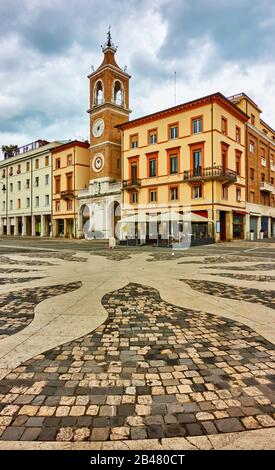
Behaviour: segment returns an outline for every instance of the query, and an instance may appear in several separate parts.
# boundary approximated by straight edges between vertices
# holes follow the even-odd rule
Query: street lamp
[[[5,192],[6,191],[6,187],[4,183],[0,181],[0,182],[3,186],[2,191]]]

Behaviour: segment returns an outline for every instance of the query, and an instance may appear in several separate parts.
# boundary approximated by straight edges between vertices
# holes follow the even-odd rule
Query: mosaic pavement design
[[[74,256],[77,255],[73,252],[45,252],[37,252],[33,253],[26,253],[20,254],[20,256],[24,256],[32,258],[37,258],[41,259],[45,258],[47,259],[49,258],[58,259],[71,262],[87,262],[87,258]]]
[[[169,304],[162,300],[157,290],[137,284],[131,283],[123,288],[105,295],[101,302],[108,312],[108,319],[93,332],[79,339],[57,347],[31,359],[15,369],[0,383],[0,422],[1,440],[76,441],[88,440],[97,441],[189,436],[248,430],[275,426],[275,349],[273,345],[243,324],[223,318]]]
[[[30,260],[26,260],[22,261],[22,260],[13,259],[7,256],[0,256],[0,264],[15,265],[23,264],[29,266],[54,266],[54,264],[46,261],[42,261],[36,260],[34,261]],[[24,255],[28,256],[32,256],[29,254],[23,254],[21,253],[17,255],[20,256]],[[47,258],[49,257],[48,255]]]
[[[211,273],[210,275],[212,276],[216,276],[228,278],[258,282],[268,282],[275,281],[275,276],[263,275],[256,275],[228,273]]]
[[[30,277],[28,278],[0,278],[0,286],[3,285],[10,284],[23,283],[35,280],[43,279],[43,277]]]
[[[71,283],[51,286],[39,287],[28,289],[23,289],[18,291],[0,295],[0,340],[19,332],[30,324],[34,317],[34,310],[36,305],[48,298],[67,293],[80,288],[83,283],[80,282]]]
[[[275,309],[275,291],[271,290],[263,290],[252,288],[247,288],[229,285],[223,283],[207,281],[185,279],[181,279],[181,281],[185,282],[188,286],[195,290],[209,295],[254,303],[261,304],[265,306],[270,308]]]
[[[116,261],[121,261],[133,258],[128,253],[120,251],[107,250],[105,251],[98,251],[90,252],[90,255],[95,256],[99,256],[104,257],[109,260]]]
[[[238,266],[208,266],[203,268],[206,269],[220,269],[224,270],[241,271],[266,271],[275,270],[275,264],[269,263],[259,263],[258,265]]]

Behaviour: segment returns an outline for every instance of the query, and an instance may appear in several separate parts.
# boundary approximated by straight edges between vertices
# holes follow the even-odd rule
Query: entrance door
[[[193,153],[193,172],[194,176],[202,176],[202,152],[199,150],[195,150]]]
[[[132,163],[131,166],[131,178],[132,182],[136,182],[137,180],[137,163],[135,162],[136,163]]]
[[[226,212],[222,211],[220,211],[220,231],[221,229],[220,236],[220,240],[222,241],[226,241]]]

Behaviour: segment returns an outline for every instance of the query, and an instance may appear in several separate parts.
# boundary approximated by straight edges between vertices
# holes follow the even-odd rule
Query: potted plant
[[[250,232],[250,239],[251,241],[254,240],[254,230],[251,229]]]
[[[262,228],[260,231],[260,239],[263,239],[264,237],[264,231]]]

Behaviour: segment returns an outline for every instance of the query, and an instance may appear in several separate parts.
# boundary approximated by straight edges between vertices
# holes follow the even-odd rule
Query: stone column
[[[0,236],[4,235],[4,220],[1,216],[0,221]]]
[[[31,234],[32,236],[36,236],[35,223],[35,216],[33,215],[31,219],[31,223],[32,225],[31,230]]]
[[[233,240],[233,211],[230,211],[226,213],[226,241],[230,241]]]
[[[18,236],[18,217],[14,217],[14,236]]]
[[[52,235],[53,237],[57,237],[58,235],[58,223],[57,219],[53,219],[52,222]]]
[[[257,234],[255,234],[256,238],[259,239],[260,239],[261,222],[261,217],[260,215],[257,219]]]
[[[250,214],[248,214],[250,213],[246,214],[245,219],[244,236],[244,238],[250,240]],[[256,234],[255,235],[256,237]]]
[[[11,235],[11,221],[9,217],[7,219],[7,235],[11,236],[9,235]]]
[[[22,236],[27,236],[27,218],[28,217],[24,216],[22,218]]]
[[[43,237],[45,236],[45,215],[41,214],[41,229],[40,236]]]
[[[272,232],[271,221],[271,217],[268,217],[268,238],[271,238],[272,236]]]

